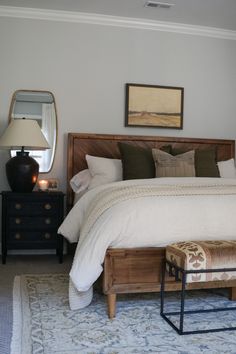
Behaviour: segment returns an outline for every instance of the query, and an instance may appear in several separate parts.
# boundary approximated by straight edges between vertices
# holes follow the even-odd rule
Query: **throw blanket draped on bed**
[[[74,207],[58,231],[71,241],[75,241],[80,236],[72,268],[70,273],[71,281],[69,294],[71,308],[80,308],[89,304],[92,298],[92,285],[102,271],[102,265],[107,247],[160,247],[172,242],[197,239],[236,239],[236,180],[180,178],[176,179],[162,178],[156,179],[118,182],[97,188],[86,194]]]

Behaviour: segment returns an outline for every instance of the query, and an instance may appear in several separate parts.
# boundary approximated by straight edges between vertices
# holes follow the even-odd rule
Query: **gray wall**
[[[66,132],[108,133],[175,136],[211,138],[236,138],[236,121],[235,117],[236,107],[236,41],[197,36],[137,29],[119,28],[108,26],[21,19],[0,18],[0,42],[1,54],[0,77],[1,86],[0,103],[0,134],[6,128],[9,105],[13,91],[21,89],[51,90],[55,96],[58,114],[58,142],[55,161],[52,171],[46,177],[59,178],[63,189],[65,188],[66,170]],[[171,129],[145,128],[124,128],[124,88],[126,82],[164,85],[183,86],[185,90],[184,105],[184,129],[180,131]],[[0,177],[0,189],[8,188],[3,166],[8,157],[6,152],[0,151],[0,166],[2,170]]]

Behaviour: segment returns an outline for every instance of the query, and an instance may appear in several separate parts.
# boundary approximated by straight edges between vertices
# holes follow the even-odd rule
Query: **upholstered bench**
[[[232,310],[236,309],[236,307],[225,308],[205,309],[185,311],[185,292],[187,284],[195,282],[202,282],[236,280],[236,241],[190,241],[188,242],[180,242],[169,245],[166,248],[166,257],[163,265],[161,289],[161,316],[180,334],[187,334],[213,332],[227,330],[235,330],[236,327],[225,327],[209,329],[185,331],[184,328],[184,315],[207,312],[212,312]],[[166,313],[164,310],[165,292],[165,280],[166,268],[169,272],[169,274],[175,276],[176,280],[180,280],[182,282],[181,291],[181,296],[180,311],[176,312],[170,312]],[[169,317],[179,315],[179,327],[177,327]]]

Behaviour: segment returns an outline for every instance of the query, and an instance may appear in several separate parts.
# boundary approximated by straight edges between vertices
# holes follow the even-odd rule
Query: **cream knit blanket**
[[[87,211],[81,231],[80,238],[83,239],[89,232],[98,218],[108,209],[116,204],[127,200],[144,197],[154,197],[183,196],[226,195],[236,195],[236,185],[222,184],[192,184],[175,185],[155,185],[151,184],[123,186],[113,186],[98,193],[91,203]]]

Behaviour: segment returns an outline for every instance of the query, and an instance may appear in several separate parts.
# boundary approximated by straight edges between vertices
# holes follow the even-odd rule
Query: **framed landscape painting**
[[[175,129],[183,129],[183,110],[184,88],[180,87],[160,86],[149,85],[133,84],[128,83],[126,86],[126,96],[125,119],[125,126],[170,128]]]

